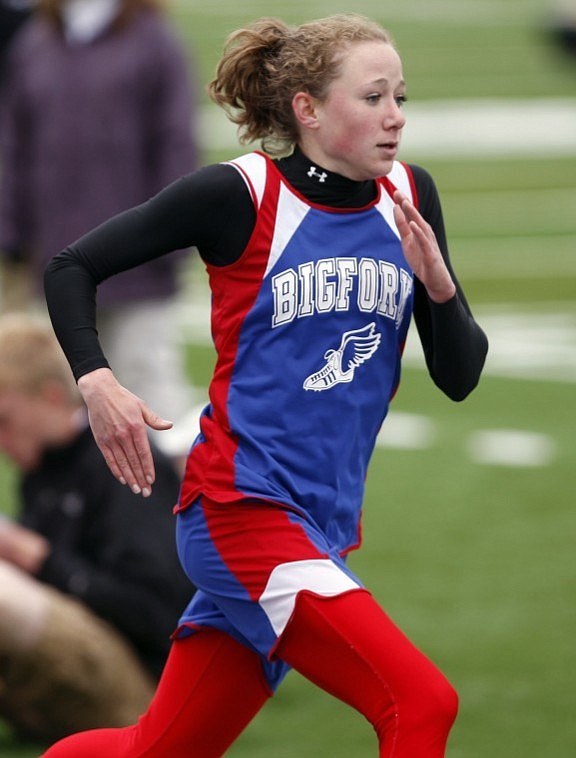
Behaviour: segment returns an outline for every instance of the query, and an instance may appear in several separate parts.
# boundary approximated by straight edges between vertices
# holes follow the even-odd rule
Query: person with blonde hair
[[[113,723],[120,726],[132,723],[149,702],[169,648],[169,635],[190,593],[190,584],[179,568],[175,547],[170,501],[176,502],[179,483],[176,471],[168,460],[155,453],[160,485],[149,508],[141,509],[108,471],[89,428],[84,404],[48,321],[18,313],[0,317],[0,452],[17,471],[19,503],[0,503],[0,511],[16,512],[16,520],[7,514],[0,517],[0,716],[21,736],[47,742],[79,730]]]
[[[145,204],[111,219],[59,253],[45,272],[46,294],[52,321],[88,407],[95,436],[112,473],[135,493],[148,497],[154,492],[154,470],[147,444],[146,428],[167,429],[171,424],[117,381],[98,342],[93,293],[99,282],[121,270],[195,244],[208,272],[212,296],[212,327],[217,360],[199,433],[190,450],[177,509],[177,544],[182,565],[198,590],[180,619],[169,658],[150,708],[133,727],[78,733],[49,748],[45,758],[221,756],[270,697],[291,667],[365,716],[375,729],[380,758],[441,758],[457,709],[457,695],[447,679],[398,629],[347,564],[346,555],[361,544],[360,522],[365,480],[375,440],[400,379],[401,357],[413,313],[432,380],[453,400],[462,401],[479,382],[488,340],[474,319],[450,263],[438,195],[427,171],[398,162],[406,88],[399,54],[381,25],[356,14],[342,14],[292,27],[275,18],[260,19],[230,36],[209,90],[214,100],[226,109],[245,141],[261,141],[262,147],[223,164],[206,167],[169,187]]]

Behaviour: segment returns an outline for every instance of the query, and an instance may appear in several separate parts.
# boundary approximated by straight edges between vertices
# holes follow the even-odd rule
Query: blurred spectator
[[[552,19],[550,26],[550,30],[554,41],[562,51],[572,56],[576,56],[576,0],[565,0],[562,2],[557,2],[553,8]]]
[[[190,595],[190,585],[180,567],[174,545],[174,526],[171,508],[178,496],[179,478],[170,460],[155,452],[157,478],[151,498],[144,502],[113,478],[91,434],[84,409],[67,364],[49,325],[27,314],[7,314],[0,318],[0,450],[21,474],[19,520],[0,517],[0,716],[13,725],[17,733],[43,741],[81,729],[132,723],[146,708],[170,644],[169,638]],[[13,504],[0,503],[0,511],[13,510]]]
[[[20,26],[30,15],[35,4],[35,0],[0,0],[0,83],[2,76],[2,71],[4,56],[6,50],[13,36]]]
[[[197,167],[193,79],[190,73],[191,62],[163,14],[161,0],[38,0],[36,12],[14,37],[7,56],[5,94],[2,99],[0,157],[0,250],[4,261],[2,309],[19,309],[40,294],[42,273],[48,260],[68,243],[117,212],[148,199],[173,180]],[[177,253],[104,282],[99,290],[100,332],[112,365],[120,378],[165,418],[178,422],[193,404],[174,321],[174,297],[178,290],[183,253]]]

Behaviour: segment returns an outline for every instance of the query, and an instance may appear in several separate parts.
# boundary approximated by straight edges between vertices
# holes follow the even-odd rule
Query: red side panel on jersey
[[[274,171],[266,180],[266,190],[258,209],[259,196],[256,189],[240,166],[234,164],[244,177],[258,211],[256,225],[251,238],[241,258],[235,263],[226,267],[206,266],[210,281],[212,296],[212,334],[218,358],[210,388],[211,414],[201,416],[200,429],[204,440],[197,443],[188,459],[179,504],[175,510],[184,509],[205,492],[203,482],[209,477],[211,495],[222,501],[232,501],[243,498],[245,494],[236,490],[234,476],[234,458],[238,444],[230,429],[227,408],[230,383],[235,365],[240,334],[244,320],[257,298],[268,261],[280,186],[279,179]]]

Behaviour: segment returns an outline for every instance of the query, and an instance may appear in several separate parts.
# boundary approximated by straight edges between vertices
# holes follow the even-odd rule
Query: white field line
[[[497,100],[481,99],[434,101],[423,103],[408,103],[406,107],[407,123],[405,127],[400,158],[408,161],[422,157],[460,157],[483,159],[502,156],[517,157],[576,155],[576,99],[551,98],[531,100]],[[247,151],[249,147],[239,145],[235,127],[218,107],[207,104],[200,113],[200,133],[202,142],[207,149]],[[547,124],[545,138],[542,137],[542,124]]]
[[[553,310],[537,313],[518,312],[506,307],[479,309],[476,317],[487,333],[490,341],[490,349],[485,374],[525,380],[576,382],[576,310],[568,306],[565,311],[558,311],[556,304]],[[520,468],[546,466],[554,461],[557,451],[556,443],[551,437],[537,431],[506,429],[478,429],[466,439],[465,448],[469,458],[477,464]],[[378,447],[408,450],[421,450],[434,446],[437,436],[437,428],[434,420],[423,415],[391,410],[376,441]],[[210,344],[208,304],[207,298],[201,295],[193,303],[181,304],[179,314],[182,339],[188,344]],[[416,330],[412,327],[403,360],[405,365],[424,369],[424,361]],[[189,420],[181,429],[186,440],[193,437]],[[207,396],[207,391],[196,388],[200,396]]]
[[[555,303],[549,307],[541,306],[538,311],[529,312],[506,307],[487,307],[475,309],[475,317],[487,334],[490,345],[485,371],[489,375],[520,379],[568,382],[576,382],[576,309],[569,303],[564,311]],[[209,321],[209,305],[206,293],[197,287],[185,302],[183,298],[178,307],[178,316],[182,341],[193,344],[211,344]],[[411,367],[424,367],[421,346],[415,328],[411,328],[404,355],[404,365]]]
[[[475,309],[475,316],[488,336],[490,346],[486,363],[485,374],[517,379],[568,382],[576,382],[576,311],[573,307],[563,312],[556,310],[536,309],[531,313],[523,311],[515,311],[509,307]],[[404,363],[408,366],[424,365],[421,347],[415,330],[411,329],[404,356]]]

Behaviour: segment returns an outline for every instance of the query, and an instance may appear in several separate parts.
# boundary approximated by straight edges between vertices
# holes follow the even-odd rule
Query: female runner
[[[227,111],[246,141],[262,140],[263,149],[183,177],[146,203],[108,221],[57,255],[46,272],[46,293],[53,323],[88,407],[94,434],[113,473],[136,493],[150,494],[154,477],[145,428],[162,429],[171,426],[115,380],[97,340],[94,294],[98,283],[113,274],[181,248],[196,246],[207,268],[212,296],[211,324],[217,359],[200,433],[190,451],[177,510],[177,543],[182,564],[198,591],[184,611],[161,682],[149,709],[134,727],[83,732],[61,741],[46,752],[46,758],[220,757],[269,698],[290,667],[364,714],[376,731],[379,756],[389,758],[441,758],[457,708],[457,695],[443,675],[398,629],[346,564],[346,555],[360,544],[360,517],[366,472],[377,434],[399,381],[401,355],[413,313],[432,380],[453,400],[461,400],[478,384],[488,341],[473,318],[450,264],[439,201],[432,179],[423,169],[396,161],[404,120],[405,86],[400,57],[381,26],[357,15],[337,15],[292,28],[277,19],[262,19],[230,36],[209,91]]]

